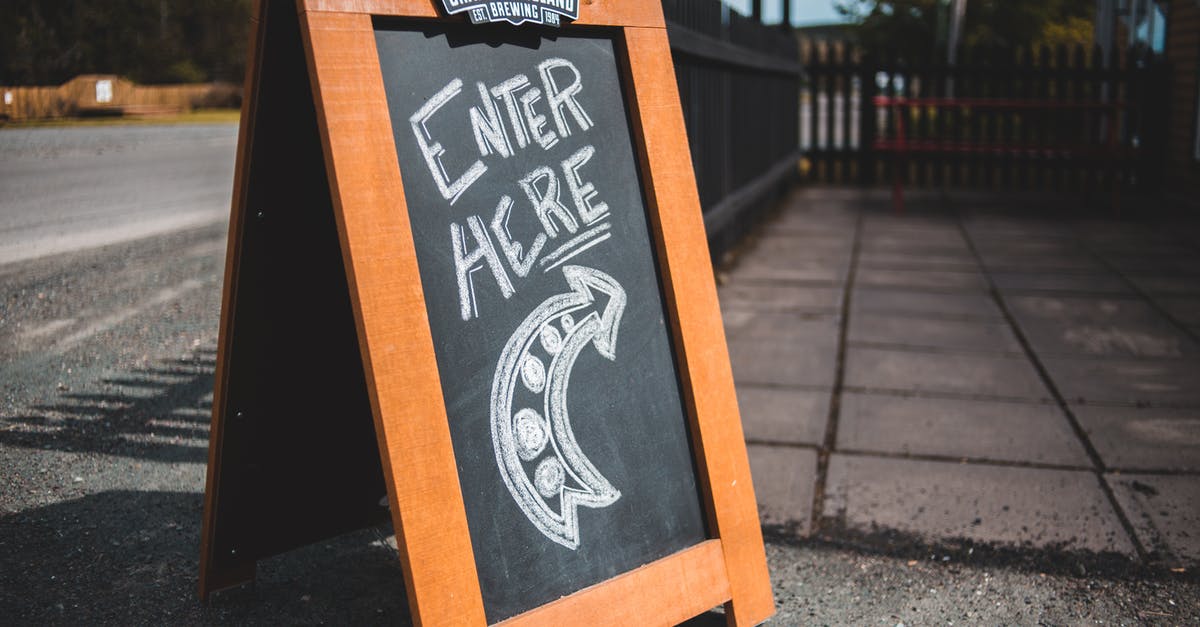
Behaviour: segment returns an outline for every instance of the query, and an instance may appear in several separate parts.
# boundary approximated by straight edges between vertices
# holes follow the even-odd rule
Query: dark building
[[[1165,160],[1166,185],[1169,191],[1182,195],[1196,203],[1200,203],[1200,90],[1200,0],[1097,0],[1096,42],[1109,53],[1122,51],[1128,47],[1139,47],[1151,50],[1166,61],[1169,74],[1166,109],[1168,129]]]

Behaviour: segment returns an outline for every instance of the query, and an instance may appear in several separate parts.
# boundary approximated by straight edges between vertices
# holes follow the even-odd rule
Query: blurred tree
[[[54,85],[84,73],[115,73],[143,83],[183,82],[216,80],[241,81],[252,0],[26,0],[20,3],[9,3],[0,22],[0,85]]]
[[[961,45],[966,48],[1011,48],[1034,45],[1091,44],[1094,0],[968,0]],[[922,60],[945,56],[939,52],[944,48],[950,2],[946,0],[836,0],[839,13],[859,24],[855,31],[861,42],[868,48],[891,51],[907,60]]]
[[[1065,45],[1072,48],[1077,45],[1089,48],[1094,44],[1094,19],[1072,16],[1061,22],[1048,24],[1043,31],[1039,43],[1051,46]]]

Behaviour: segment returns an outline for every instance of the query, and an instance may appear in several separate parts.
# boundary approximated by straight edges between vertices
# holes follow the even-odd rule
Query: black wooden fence
[[[1164,64],[1147,54],[1132,52],[1123,58],[1106,60],[1100,52],[1076,49],[966,50],[954,68],[941,61],[907,65],[888,53],[868,54],[844,42],[803,42],[800,58],[808,75],[801,102],[801,142],[807,157],[805,179],[818,182],[857,183],[891,182],[898,175],[909,185],[1085,190],[1094,185],[1153,185],[1165,154],[1167,86]],[[904,124],[904,144],[910,148],[897,154],[898,122]]]
[[[795,178],[800,156],[798,118],[800,85],[803,74],[796,40],[790,30],[764,24],[723,9],[720,0],[663,0],[668,30],[705,222],[714,257],[723,253]]]

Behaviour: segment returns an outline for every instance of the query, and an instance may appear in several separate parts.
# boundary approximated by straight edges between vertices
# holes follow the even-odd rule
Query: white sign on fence
[[[113,87],[112,80],[108,79],[103,79],[96,82],[95,90],[96,102],[99,103],[110,103],[113,99]]]

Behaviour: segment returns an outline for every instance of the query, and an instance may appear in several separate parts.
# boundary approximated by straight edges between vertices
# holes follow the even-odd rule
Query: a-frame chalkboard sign
[[[662,10],[653,0],[262,0],[256,11],[230,227],[202,541],[200,595],[252,580],[258,559],[392,518],[410,607],[416,624],[673,624],[724,604],[730,625],[757,624],[774,610],[749,468]]]

